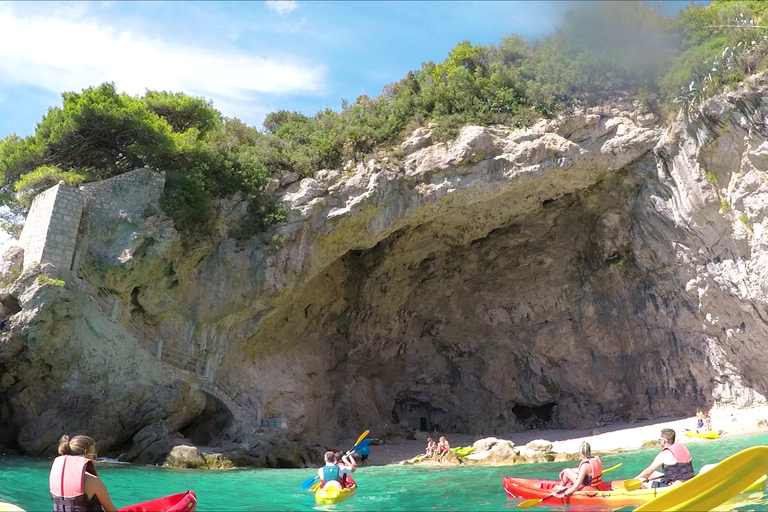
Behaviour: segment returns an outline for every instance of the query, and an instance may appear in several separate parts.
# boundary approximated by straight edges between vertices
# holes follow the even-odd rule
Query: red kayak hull
[[[194,491],[188,491],[186,492],[177,494],[125,507],[119,509],[120,512],[195,512],[197,500]]]
[[[560,485],[560,481],[507,477],[503,481],[503,486],[510,497],[526,500],[547,498],[540,506],[555,505],[586,505],[621,508],[627,506],[643,504],[669,489],[669,487],[654,489],[638,489],[634,491],[627,491],[623,489],[623,480],[602,483],[599,490],[588,485],[567,498],[559,496],[552,496],[553,489],[556,485]]]

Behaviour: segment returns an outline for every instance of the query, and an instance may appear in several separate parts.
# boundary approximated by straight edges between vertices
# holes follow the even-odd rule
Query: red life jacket
[[[103,508],[95,495],[89,500],[84,490],[85,472],[97,476],[96,468],[91,460],[83,456],[65,455],[56,458],[53,463],[49,478],[49,487],[54,507],[54,512],[102,512]]]

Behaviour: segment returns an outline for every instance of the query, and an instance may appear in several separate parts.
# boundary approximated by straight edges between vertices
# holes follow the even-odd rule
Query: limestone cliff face
[[[298,181],[288,175],[276,186],[289,220],[268,234],[242,243],[225,237],[228,229],[242,220],[245,206],[235,198],[220,203],[220,236],[208,243],[185,247],[168,219],[151,211],[108,227],[85,226],[84,259],[106,294],[119,300],[114,322],[90,304],[89,291],[54,269],[37,269],[65,279],[63,288],[41,282],[29,271],[10,290],[21,306],[0,336],[0,421],[11,426],[0,434],[0,443],[28,453],[49,452],[58,434],[88,430],[113,452],[127,451],[131,460],[157,461],[185,436],[200,444],[217,445],[254,459],[281,452],[269,465],[299,464],[311,457],[292,441],[326,442],[370,428],[376,437],[401,431],[398,423],[450,432],[500,434],[531,427],[590,428],[609,421],[688,413],[696,406],[765,402],[766,386],[765,354],[768,349],[768,220],[768,132],[765,128],[767,80],[758,75],[732,92],[705,102],[700,116],[662,126],[654,115],[626,108],[595,108],[524,129],[466,127],[453,142],[433,144],[429,128],[418,129],[402,146],[403,158],[379,157]],[[226,415],[182,373],[169,371],[123,327],[133,321],[177,353],[208,360],[214,383],[266,417],[286,417],[288,428],[280,436]]]

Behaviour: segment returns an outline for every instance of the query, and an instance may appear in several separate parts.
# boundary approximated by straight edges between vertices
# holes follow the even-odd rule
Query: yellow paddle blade
[[[657,511],[695,511],[710,510],[740,493],[754,482],[759,477],[768,471],[768,446],[758,446],[746,449],[726,459],[708,471],[693,478],[682,484],[674,486],[669,490],[637,508],[634,512]]]
[[[623,487],[625,490],[630,492],[639,489],[642,485],[642,481],[638,479],[628,479],[623,482]]]
[[[354,445],[355,446],[361,442],[362,440],[366,438],[370,431],[368,430],[366,430],[357,440]]]
[[[322,482],[323,481],[319,481],[307,490],[309,491],[307,492],[315,492],[321,486]]]
[[[605,473],[616,469],[622,465],[622,463],[619,463],[609,468],[603,470],[603,473]]]
[[[532,499],[526,500],[518,504],[519,509],[520,508],[528,508],[536,506],[544,500],[544,498],[540,499]]]

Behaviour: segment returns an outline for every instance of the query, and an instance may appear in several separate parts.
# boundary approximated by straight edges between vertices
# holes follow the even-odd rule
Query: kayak
[[[320,488],[315,491],[315,499],[317,503],[330,504],[341,502],[355,496],[357,490],[357,486],[354,480],[348,474],[347,479],[350,483],[348,486],[342,489],[334,486],[331,486],[324,489]]]
[[[694,437],[708,439],[719,439],[719,431],[707,431],[701,432],[689,431],[685,431],[685,435],[689,437]]]
[[[476,450],[476,447],[472,446],[467,446],[465,447],[460,447],[452,448],[449,450],[457,455],[457,456],[464,457],[470,454]]]
[[[26,512],[21,508],[13,504],[5,502],[0,502],[0,512]]]
[[[194,491],[188,491],[186,492],[168,496],[120,508],[119,512],[195,512],[197,500]]]
[[[592,505],[597,507],[606,508],[612,507],[617,509],[627,506],[640,505],[668,491],[671,487],[664,487],[653,489],[638,489],[631,491],[626,491],[623,487],[624,480],[616,480],[609,483],[603,483],[599,489],[587,485],[582,490],[574,492],[570,497],[552,496],[554,486],[560,485],[560,481],[507,477],[503,479],[503,485],[508,495],[513,498],[527,499],[539,499],[548,498],[543,502],[544,506],[562,505],[566,504],[575,505]]]
[[[700,474],[680,485],[672,486],[670,491],[638,507],[635,512],[656,511],[694,511],[711,510],[741,493],[746,489],[750,487],[752,482],[765,475],[768,470],[768,446],[758,446],[743,450],[719,463],[713,468]]]

